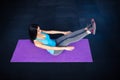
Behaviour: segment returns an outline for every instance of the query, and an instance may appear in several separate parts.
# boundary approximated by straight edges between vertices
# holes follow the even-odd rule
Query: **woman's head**
[[[29,35],[30,39],[32,42],[33,44],[33,40],[36,38],[37,34],[41,32],[40,28],[38,24],[31,24],[29,28]]]

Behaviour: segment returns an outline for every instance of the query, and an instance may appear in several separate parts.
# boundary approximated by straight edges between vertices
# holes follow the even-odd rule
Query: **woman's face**
[[[41,33],[41,30],[39,26],[38,25],[37,32],[37,33]]]

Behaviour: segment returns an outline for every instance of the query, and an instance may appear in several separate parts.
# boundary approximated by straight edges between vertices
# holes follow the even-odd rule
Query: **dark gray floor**
[[[119,51],[118,53],[119,47],[119,40],[120,42],[118,31],[119,31],[118,18],[119,11],[118,4],[120,4],[116,1],[105,0],[22,0],[3,0],[5,1],[0,1],[0,28],[0,34],[2,35],[0,39],[0,80],[24,80],[51,79],[49,80],[56,79],[68,79],[77,80],[75,79],[82,80],[107,80],[110,78],[114,80],[115,80],[119,77],[118,76],[117,72],[119,72]],[[34,23],[40,24],[41,28],[44,29],[51,30],[49,29],[62,30],[66,31],[69,30],[74,31],[81,28],[85,27],[86,25],[90,23],[90,18],[95,18],[97,25],[97,31],[95,36],[92,35],[85,37],[89,39],[91,48],[92,54],[94,61],[93,63],[10,63],[10,60],[15,49],[18,40],[21,39],[29,39],[27,30],[29,24]],[[55,35],[53,36],[51,35],[52,38],[56,38],[60,36],[62,35]]]

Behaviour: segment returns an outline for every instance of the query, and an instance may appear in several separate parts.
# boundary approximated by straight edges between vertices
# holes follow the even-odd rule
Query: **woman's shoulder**
[[[35,39],[33,40],[34,44],[42,44],[42,43]]]

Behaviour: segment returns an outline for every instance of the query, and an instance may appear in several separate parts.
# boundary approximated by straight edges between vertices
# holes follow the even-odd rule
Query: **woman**
[[[72,51],[74,48],[74,46],[67,46],[71,43],[76,42],[82,39],[86,36],[90,34],[94,34],[95,36],[96,28],[96,24],[94,20],[95,19],[91,19],[91,24],[85,28],[72,32],[70,31],[58,31],[52,30],[48,31],[40,29],[40,26],[36,24],[32,24],[29,28],[29,31],[30,39],[35,46],[39,48],[41,48],[47,50],[50,54],[54,55],[58,55],[62,53],[63,49],[64,50]],[[62,36],[54,40],[50,38],[49,34],[64,34],[64,36]]]

